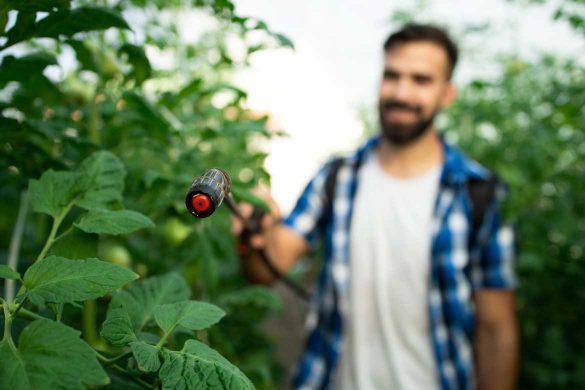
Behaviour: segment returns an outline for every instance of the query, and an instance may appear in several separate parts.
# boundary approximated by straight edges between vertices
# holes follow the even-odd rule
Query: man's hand
[[[475,295],[476,317],[475,348],[476,364],[477,386],[479,390],[504,390],[515,389],[517,385],[518,357],[518,334],[514,304],[514,293],[510,291],[486,289],[477,291]]]
[[[280,224],[280,211],[275,201],[267,191],[255,190],[253,194],[264,200],[270,206],[270,212],[265,214],[260,222],[261,231],[248,237],[248,242],[243,244],[249,244],[252,249],[264,249],[273,266],[282,274],[286,273],[298,259],[308,251],[308,245],[305,240],[285,225]],[[244,274],[250,282],[269,285],[276,281],[276,277],[253,251],[241,255],[241,261]],[[238,217],[232,217],[232,233],[239,238],[244,230],[244,224]],[[244,218],[251,218],[253,211],[253,205],[243,203],[238,206]]]
[[[251,235],[246,243],[250,245],[253,249],[265,249],[270,228],[274,226],[280,220],[281,216],[280,210],[277,204],[270,194],[270,193],[264,190],[257,189],[253,191],[254,195],[266,202],[270,210],[264,214],[259,222],[260,224],[260,232]],[[239,218],[235,216],[232,216],[232,234],[237,237],[241,236],[244,230],[244,222]],[[251,219],[255,207],[248,203],[240,203],[238,206],[243,217],[247,220]]]

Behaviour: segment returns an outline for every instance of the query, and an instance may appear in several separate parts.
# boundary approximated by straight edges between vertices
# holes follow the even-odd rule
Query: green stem
[[[17,219],[10,242],[8,260],[8,265],[12,270],[17,271],[18,265],[19,253],[21,241],[24,229],[28,206],[28,192],[26,189],[21,192],[19,209]],[[11,304],[14,299],[15,291],[15,281],[10,279],[5,279],[5,287],[6,301]]]
[[[106,365],[112,365],[116,363],[121,360],[123,360],[133,355],[132,351],[129,351],[114,357],[110,359],[107,358],[97,351],[95,351],[97,357],[100,362]]]
[[[130,374],[120,366],[114,364],[110,367],[113,369],[117,372],[122,374],[141,386],[148,389],[153,389],[153,387],[148,383],[139,378],[136,377]]]
[[[153,389],[153,386],[128,372],[123,368],[111,362],[112,359],[108,359],[96,351],[97,360],[104,364],[110,366],[110,368],[126,377],[143,387],[149,389]]]
[[[17,316],[19,312],[22,308],[26,300],[26,296],[25,296],[22,301],[23,302],[20,302],[12,314],[13,317],[15,317]]]
[[[156,345],[156,347],[160,349],[165,343],[170,335],[174,329],[173,327],[170,331],[166,332],[160,340]]]
[[[57,218],[53,220],[53,222],[52,227],[48,238],[47,239],[43,248],[35,261],[36,262],[44,258],[46,254],[52,245],[54,241],[54,238],[58,229],[60,222]]]
[[[48,238],[41,252],[35,261],[36,262],[43,259],[48,251],[55,241],[55,237],[58,230],[62,222],[65,217],[69,212],[73,206],[73,202],[70,202],[65,208],[56,218],[54,218],[52,227]]]
[[[69,234],[73,231],[74,225],[72,224],[61,234],[54,239],[53,242],[54,243],[58,241],[64,237]]]
[[[37,314],[26,309],[21,309],[19,313],[18,314],[19,317],[33,321],[36,320],[46,319],[46,318]]]
[[[95,345],[99,339],[96,326],[96,300],[88,300],[84,302],[84,307],[82,313],[82,323],[83,337],[89,345]]]
[[[4,299],[0,298],[0,304],[3,308],[5,321],[4,322],[4,333],[2,341],[7,340],[10,342],[12,340],[11,335],[11,330],[12,316],[9,311],[8,304]]]

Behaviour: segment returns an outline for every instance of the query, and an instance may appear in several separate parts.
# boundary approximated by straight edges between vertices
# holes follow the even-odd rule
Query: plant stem
[[[22,302],[20,302],[12,314],[13,317],[16,317],[19,312],[22,308],[26,300],[26,296],[25,298],[23,298]]]
[[[121,367],[115,364],[111,366],[112,369],[121,374],[143,387],[149,389],[153,389],[153,388],[150,384],[146,382],[141,379],[134,376],[129,373]]]
[[[82,313],[82,323],[83,337],[89,345],[94,346],[97,342],[99,338],[98,337],[96,325],[96,300],[88,300],[84,302],[84,307]]]
[[[28,192],[26,189],[21,192],[20,199],[20,205],[16,222],[11,239],[10,243],[8,259],[8,265],[12,270],[17,271],[19,257],[19,253],[28,207]],[[14,300],[15,288],[15,281],[10,279],[5,279],[5,287],[6,301],[10,304]]]
[[[18,314],[19,317],[30,320],[35,320],[46,319],[46,318],[28,310],[23,308],[20,311]]]
[[[165,343],[170,335],[174,329],[173,327],[172,329],[165,333],[164,334],[163,336],[160,340],[156,345],[156,347],[160,349]]]
[[[73,201],[68,204],[58,216],[54,218],[52,227],[48,238],[41,252],[35,261],[36,262],[43,259],[48,251],[55,241],[55,237],[60,225],[65,217],[69,212],[73,206]]]
[[[116,363],[121,360],[123,360],[133,355],[132,351],[129,351],[109,359],[107,358],[97,351],[95,351],[96,354],[99,361],[106,365],[112,365]]]
[[[58,241],[67,235],[73,230],[74,226],[72,223],[62,234],[61,234],[54,239],[53,242],[54,243]]]
[[[2,306],[4,314],[4,333],[2,341],[6,340],[11,341],[11,330],[12,316],[9,311],[8,304],[4,299],[0,298],[0,305]]]

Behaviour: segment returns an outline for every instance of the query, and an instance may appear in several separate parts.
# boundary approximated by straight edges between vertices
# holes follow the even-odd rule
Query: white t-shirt
[[[428,301],[432,215],[439,184],[440,164],[418,177],[405,179],[392,177],[381,169],[377,155],[373,154],[360,169],[350,235],[350,286],[347,295],[341,297],[341,308],[346,315],[342,355],[335,378],[334,389],[350,390],[401,389],[439,389],[439,382],[430,333]]]

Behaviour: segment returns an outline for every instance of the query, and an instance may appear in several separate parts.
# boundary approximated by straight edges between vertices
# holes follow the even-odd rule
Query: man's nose
[[[397,81],[393,90],[393,98],[397,101],[409,102],[412,94],[412,90],[411,85],[407,80],[402,79]]]

